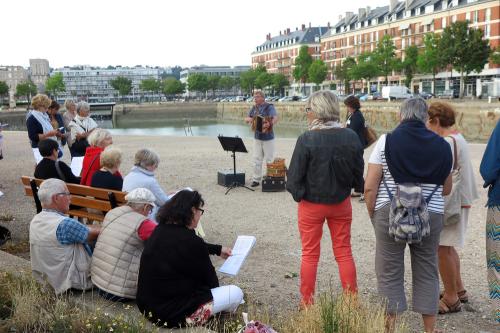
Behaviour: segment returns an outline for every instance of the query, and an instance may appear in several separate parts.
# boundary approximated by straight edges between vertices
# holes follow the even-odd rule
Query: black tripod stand
[[[248,152],[241,138],[237,137],[225,137],[219,135],[218,138],[221,144],[222,148],[226,151],[230,151],[233,159],[233,182],[228,188],[225,194],[227,195],[231,190],[238,187],[242,187],[248,189],[246,190],[254,191],[254,190],[237,181],[236,170],[236,152],[241,152],[246,153]]]

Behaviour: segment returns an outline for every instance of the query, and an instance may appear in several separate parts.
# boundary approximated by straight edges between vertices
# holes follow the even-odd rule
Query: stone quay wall
[[[456,124],[459,131],[465,136],[467,140],[475,142],[486,142],[490,136],[493,129],[500,117],[500,103],[488,103],[480,101],[461,101],[449,103],[455,108],[457,113]],[[377,101],[375,102],[362,102],[362,111],[367,122],[373,128],[379,133],[385,133],[396,127],[399,122],[398,112],[401,102],[393,102]],[[302,126],[306,123],[305,102],[278,103],[274,104],[279,116],[281,124],[288,126]],[[241,120],[245,117],[253,104],[243,102],[241,103],[217,103],[217,118],[220,120]],[[346,108],[341,103],[341,120],[346,119]]]

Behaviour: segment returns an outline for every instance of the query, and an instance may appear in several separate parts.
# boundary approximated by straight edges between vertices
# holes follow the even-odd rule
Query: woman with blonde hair
[[[48,96],[44,94],[38,94],[32,99],[31,103],[33,110],[29,112],[26,122],[27,129],[34,157],[37,164],[43,159],[38,150],[38,142],[45,139],[50,139],[57,141],[58,130],[54,129],[52,125],[49,117],[47,114],[48,109],[52,102]]]
[[[84,185],[91,186],[92,178],[95,172],[101,169],[100,156],[104,149],[113,143],[113,140],[111,134],[108,130],[97,128],[89,135],[88,139],[90,146],[86,150],[82,165],[81,178],[81,184]],[[117,170],[116,175],[121,175]]]
[[[302,247],[302,255],[300,279],[301,306],[307,306],[313,303],[323,226],[326,220],[330,233],[334,255],[338,266],[342,288],[346,291],[357,292],[356,269],[351,250],[351,233],[352,211],[350,197],[352,188],[356,188],[362,184],[364,163],[363,158],[363,147],[355,132],[349,129],[343,128],[340,122],[340,110],[337,96],[329,91],[318,91],[310,96],[305,109],[310,129],[298,138],[289,167],[287,189],[298,204],[298,224]]]
[[[448,224],[444,220],[444,225],[440,235],[439,249],[438,251],[440,276],[444,286],[439,305],[439,313],[444,314],[461,311],[461,303],[468,302],[468,296],[462,281],[460,271],[460,258],[455,248],[464,246],[469,213],[472,202],[478,198],[477,190],[467,142],[464,137],[453,128],[455,121],[455,112],[449,104],[442,102],[434,102],[429,106],[428,113],[427,128],[444,138],[450,144],[454,161],[453,186],[455,191],[459,191],[460,215],[456,223]],[[448,201],[453,198],[448,196],[445,199],[445,218],[447,214]]]
[[[100,155],[100,162],[101,168],[93,174],[91,182],[91,186],[94,187],[109,189],[120,191],[122,190],[123,180],[122,176],[119,172],[119,168],[121,164],[122,157],[122,153],[119,149],[114,147],[111,145],[106,148]]]

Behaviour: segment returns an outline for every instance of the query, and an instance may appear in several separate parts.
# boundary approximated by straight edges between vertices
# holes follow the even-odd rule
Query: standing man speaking
[[[254,174],[253,174],[251,186],[254,187],[259,186],[262,175],[262,163],[264,159],[266,163],[271,163],[274,159],[275,145],[274,138],[273,125],[277,123],[278,119],[277,113],[273,104],[265,103],[265,94],[259,90],[255,90],[254,95],[255,105],[250,110],[245,120],[248,124],[252,124],[252,129],[255,129],[254,152]],[[262,128],[260,131],[257,125],[257,117],[262,117]]]

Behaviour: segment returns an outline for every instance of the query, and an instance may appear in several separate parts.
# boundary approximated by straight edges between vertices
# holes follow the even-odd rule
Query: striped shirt
[[[385,157],[385,147],[386,135],[382,135],[377,142],[373,150],[369,159],[369,163],[372,164],[382,165],[382,176],[385,181],[390,192],[394,194],[396,190],[396,184],[388,168]],[[440,186],[433,195],[428,204],[428,211],[434,213],[443,214],[444,210],[444,201],[442,194],[443,186]],[[375,211],[385,206],[390,203],[389,195],[382,181],[381,180],[378,190],[375,205]],[[420,184],[422,190],[422,194],[426,200],[436,187],[436,184]]]

